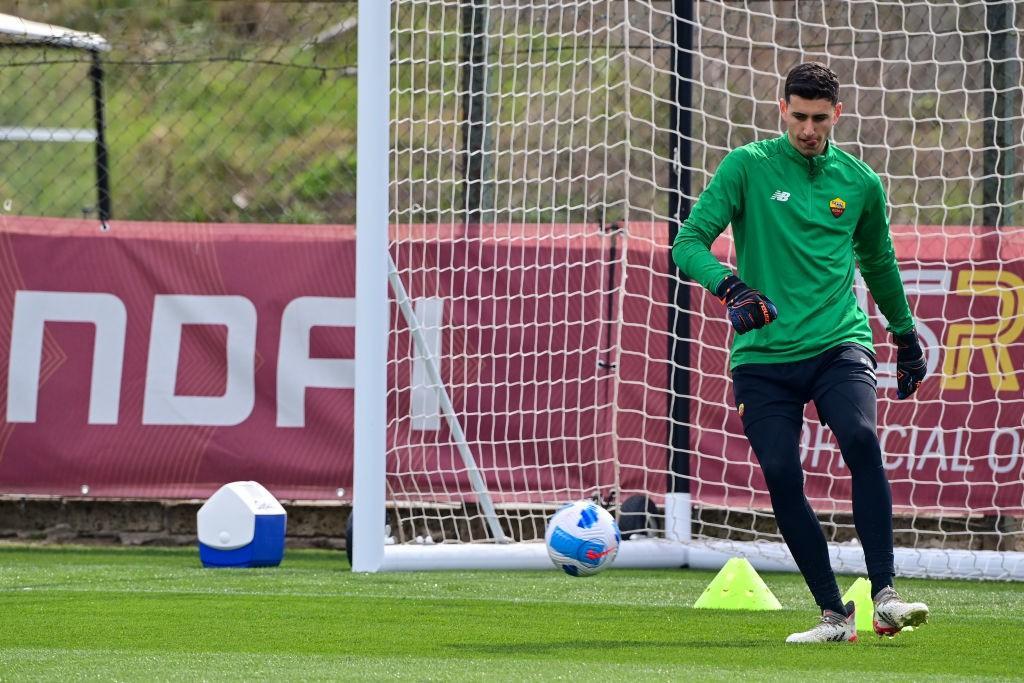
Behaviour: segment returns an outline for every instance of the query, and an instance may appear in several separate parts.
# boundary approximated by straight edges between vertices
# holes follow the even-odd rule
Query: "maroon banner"
[[[284,499],[350,499],[353,461],[354,231],[347,227],[115,223],[103,233],[94,222],[8,217],[0,227],[0,492],[131,497],[206,497],[227,480],[255,479]],[[612,490],[663,492],[667,454],[667,228],[662,224],[632,224],[608,234],[586,225],[490,226],[471,236],[447,226],[403,226],[394,255],[488,487],[499,501],[548,502]],[[913,401],[896,402],[889,387],[892,358],[877,311],[863,293],[876,329],[880,366],[880,430],[897,507],[919,511],[1020,512],[1024,506],[1024,404],[1019,383],[1024,360],[1024,265],[1019,228],[1004,240],[969,228],[894,230],[908,290],[934,372]],[[734,411],[726,364],[728,333],[719,302],[693,287],[702,315],[693,317],[691,348],[694,499],[703,504],[766,508],[769,500]],[[400,312],[392,305],[388,404],[390,489],[409,500],[472,500],[468,476]],[[849,481],[834,442],[809,409],[802,444],[808,492],[820,509],[848,509]]]
[[[354,291],[354,233],[350,227],[254,226],[114,223],[103,233],[95,222],[8,217],[0,229],[0,404],[6,408],[0,427],[0,492],[131,497],[207,497],[225,482],[259,480],[280,498],[334,498],[338,488],[351,489],[353,390],[279,388],[276,374],[284,362],[299,376],[308,376],[310,359],[352,359],[352,324],[315,327],[317,296],[351,301]],[[282,319],[291,314],[292,343],[282,344]],[[294,419],[304,409],[303,426],[278,427],[279,419]],[[293,342],[310,331],[307,345]]]

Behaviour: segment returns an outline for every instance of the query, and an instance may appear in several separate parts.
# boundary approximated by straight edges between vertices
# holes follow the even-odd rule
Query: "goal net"
[[[543,523],[555,508],[571,500],[595,497],[616,513],[628,537],[617,564],[714,566],[732,555],[746,555],[759,567],[793,567],[772,517],[765,485],[735,412],[727,366],[730,331],[718,301],[670,267],[670,237],[729,149],[780,135],[778,102],[786,72],[801,61],[824,61],[839,75],[844,108],[833,141],[877,170],[888,193],[893,237],[910,304],[927,351],[929,377],[913,400],[895,401],[894,358],[880,314],[861,283],[857,292],[873,323],[879,364],[879,432],[894,499],[898,571],[907,575],[1024,578],[1024,397],[1024,204],[1022,200],[1021,6],[954,0],[919,2],[731,2],[405,0],[391,5],[389,70],[360,63],[360,77],[389,81],[388,224],[393,271],[387,361],[385,511],[354,510],[389,530],[382,568],[507,565],[487,558],[517,557],[509,566],[544,566]],[[829,430],[818,422],[809,405],[801,442],[807,496],[823,522],[837,571],[864,571],[851,513],[849,475]],[[712,248],[721,261],[735,265],[731,233],[727,230]],[[356,452],[356,469],[375,454]],[[449,551],[461,560],[436,560]]]

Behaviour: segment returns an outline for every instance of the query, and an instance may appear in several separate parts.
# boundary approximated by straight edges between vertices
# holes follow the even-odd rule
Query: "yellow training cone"
[[[842,600],[844,604],[850,601],[854,601],[856,608],[856,627],[859,632],[869,633],[872,629],[873,609],[873,602],[871,594],[871,583],[867,578],[859,577],[852,585],[843,596]]]
[[[780,610],[782,606],[746,558],[731,558],[718,573],[695,603],[694,608],[746,610]]]

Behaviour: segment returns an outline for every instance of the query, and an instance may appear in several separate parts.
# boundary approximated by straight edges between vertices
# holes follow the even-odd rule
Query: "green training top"
[[[760,329],[733,337],[730,369],[746,363],[779,363],[806,359],[844,342],[854,342],[873,350],[871,329],[853,291],[855,258],[870,292],[889,323],[889,331],[902,334],[914,328],[890,238],[884,189],[878,176],[865,163],[829,143],[823,153],[809,159],[795,149],[784,134],[778,138],[747,144],[729,153],[683,223],[672,247],[672,257],[682,272],[712,292],[732,272],[712,255],[709,247],[731,222],[737,253],[738,276],[751,287],[760,290],[777,306],[779,319]]]

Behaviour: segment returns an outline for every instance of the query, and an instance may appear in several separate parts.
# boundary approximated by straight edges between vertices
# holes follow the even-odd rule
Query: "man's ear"
[[[838,102],[835,106],[834,110],[834,114],[833,121],[837,121],[840,117],[842,112],[843,106],[843,102]]]

